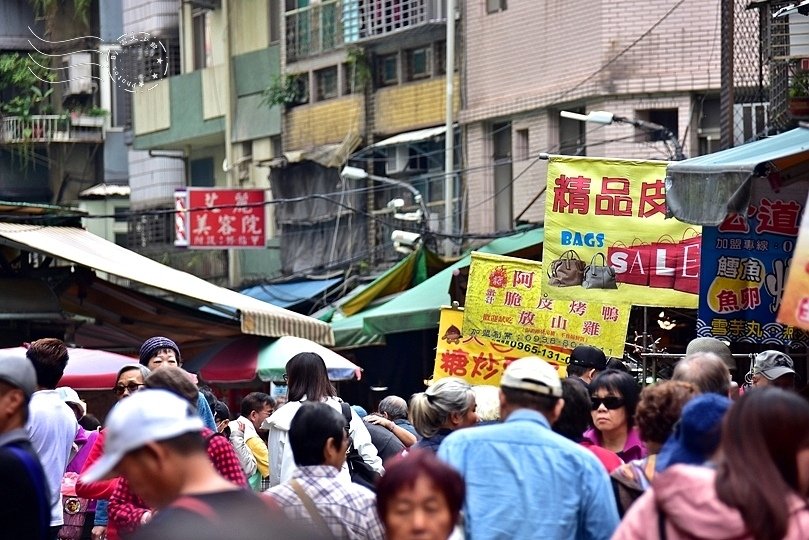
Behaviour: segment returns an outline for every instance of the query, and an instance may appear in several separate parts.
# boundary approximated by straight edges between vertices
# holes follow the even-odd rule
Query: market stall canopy
[[[4,243],[30,251],[40,252],[106,273],[216,306],[222,306],[238,310],[242,333],[275,337],[290,335],[309,339],[327,345],[333,344],[333,334],[328,324],[313,318],[283,309],[228,289],[216,286],[188,273],[168,267],[79,228],[0,223],[0,243]]]
[[[119,369],[127,364],[139,363],[137,359],[111,352],[101,350],[74,348],[68,348],[69,360],[63,376],[60,380],[58,386],[69,386],[76,390],[111,390],[116,382],[116,376]],[[16,347],[1,350],[24,355],[27,350],[22,347]]]
[[[361,375],[361,368],[340,355],[312,341],[292,336],[282,337],[276,340],[248,336],[226,342],[201,353],[184,366],[187,370],[197,373],[206,381],[214,383],[234,384],[252,382],[257,378],[262,381],[283,381],[286,363],[296,354],[304,352],[314,352],[322,357],[326,365],[330,380],[349,380],[355,377],[359,379]]]
[[[241,290],[241,294],[272,304],[279,307],[288,308],[309,300],[325,292],[332,287],[343,281],[342,277],[328,279],[314,280],[303,280],[281,283],[267,283],[257,285]]]
[[[746,213],[750,201],[751,181],[756,178],[769,179],[775,186],[787,184],[798,176],[809,172],[809,128],[801,126],[788,132],[726,150],[686,160],[670,163],[667,168],[666,189],[666,199],[669,215],[688,223],[713,226],[719,225],[729,213]]]
[[[382,305],[368,309],[350,317],[333,321],[332,325],[335,333],[335,347],[340,348],[350,348],[385,344],[385,334],[437,328],[441,305],[450,305],[449,285],[455,270],[469,266],[471,259],[471,255],[467,255],[455,263],[422,283],[404,292]],[[535,248],[537,258],[544,238],[544,229],[533,229],[528,231],[497,239],[477,250],[481,252],[499,254],[519,254],[524,250]]]

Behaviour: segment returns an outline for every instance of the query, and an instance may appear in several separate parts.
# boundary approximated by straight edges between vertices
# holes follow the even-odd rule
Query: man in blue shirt
[[[500,396],[503,423],[454,431],[444,440],[438,451],[438,456],[458,470],[464,478],[466,485],[464,516],[467,537],[475,540],[528,538],[594,540],[609,539],[620,522],[608,476],[603,467],[589,451],[551,431],[550,424],[558,418],[564,404],[559,376],[552,366],[537,357],[527,357],[512,362],[502,375]]]

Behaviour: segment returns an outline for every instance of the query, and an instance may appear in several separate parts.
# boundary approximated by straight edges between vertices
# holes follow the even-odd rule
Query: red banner
[[[189,248],[266,248],[265,190],[260,189],[238,189],[188,188],[187,193],[188,201],[187,238]]]

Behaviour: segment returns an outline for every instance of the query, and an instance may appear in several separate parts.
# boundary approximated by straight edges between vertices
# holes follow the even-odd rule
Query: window
[[[294,96],[291,102],[288,103],[289,106],[301,105],[309,102],[309,77],[307,73],[298,74],[292,75],[291,85],[294,92]]]
[[[335,98],[338,96],[338,79],[337,66],[331,67],[315,71],[315,77],[317,89],[316,100],[318,101]]]
[[[661,125],[670,130],[674,137],[678,137],[678,109],[657,109],[635,110],[635,119]],[[641,128],[635,127],[635,142],[647,142],[666,141],[670,137],[662,130],[651,130],[647,128]]]
[[[190,161],[190,185],[194,187],[214,187],[215,183],[214,168],[214,159],[209,157],[205,158],[195,159]]]
[[[407,69],[407,80],[415,80],[430,77],[431,73],[431,47],[422,47],[415,49],[407,50],[405,54]]]
[[[128,214],[130,209],[127,207],[123,207],[115,206],[114,209],[114,222],[119,223],[126,223],[129,218]]]
[[[280,41],[281,31],[281,21],[283,18],[281,11],[281,0],[270,0],[269,5],[269,19],[270,41],[272,43],[276,43]]]
[[[519,129],[515,131],[516,138],[514,151],[515,153],[515,160],[520,161],[529,159],[529,129]]]
[[[496,13],[501,11],[505,11],[507,8],[506,0],[486,0],[486,5],[487,13],[491,14],[492,13]]]
[[[441,41],[436,43],[434,47],[435,69],[435,75],[444,75],[446,72],[446,63],[445,59],[446,55],[446,41]]]
[[[125,233],[114,233],[114,243],[121,246],[126,247],[128,246],[128,233],[124,232]]]
[[[586,150],[586,123],[576,120],[559,116],[558,119],[559,154],[568,155],[579,155],[583,156],[587,155]],[[580,114],[585,114],[584,108],[574,108],[570,111]]]
[[[381,86],[397,84],[399,79],[398,74],[398,56],[395,52],[394,54],[384,55],[379,57],[377,66],[378,76],[378,84]]]
[[[194,48],[194,69],[197,70],[209,67],[213,64],[211,36],[211,12],[207,10],[196,10],[192,16],[192,21]]]

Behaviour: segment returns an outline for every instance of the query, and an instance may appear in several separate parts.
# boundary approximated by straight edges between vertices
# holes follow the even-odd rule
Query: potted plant
[[[105,109],[94,106],[85,110],[74,110],[70,112],[71,123],[73,126],[92,127],[103,127],[105,117],[109,112]]]
[[[809,117],[809,71],[802,70],[795,73],[790,81],[788,105],[790,114],[796,118],[805,118]]]

